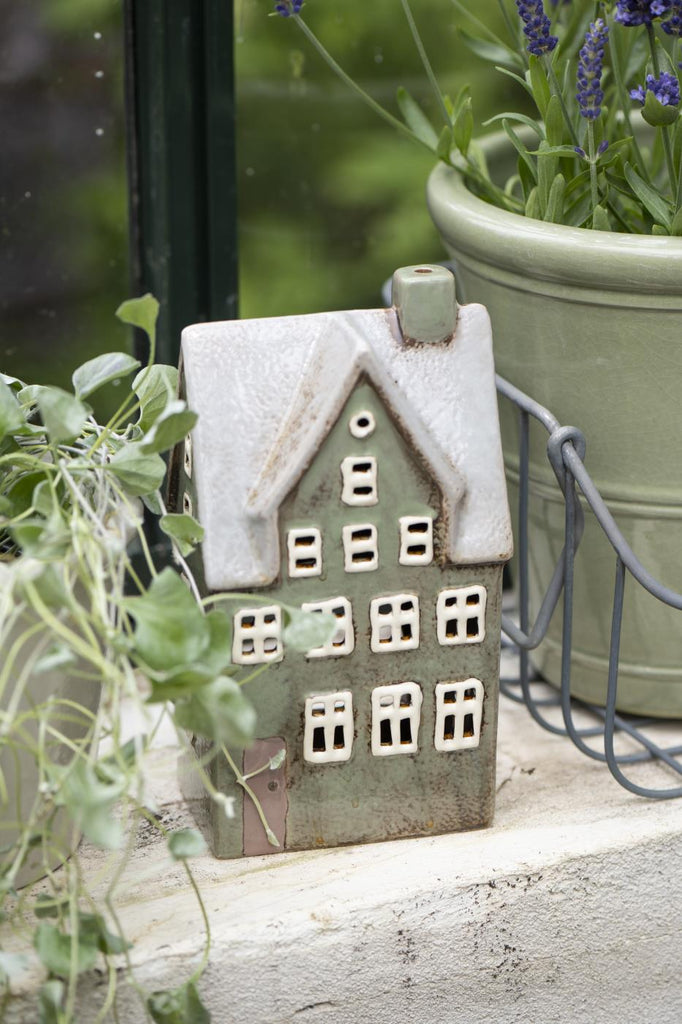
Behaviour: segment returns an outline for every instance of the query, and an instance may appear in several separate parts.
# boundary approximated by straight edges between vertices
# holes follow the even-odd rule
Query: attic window
[[[372,723],[371,744],[372,754],[376,756],[416,753],[419,749],[417,743],[422,701],[422,692],[420,687],[415,681],[376,687],[372,693]]]
[[[308,612],[329,614],[335,616],[337,628],[331,639],[325,645],[309,650],[306,654],[306,658],[315,658],[341,656],[351,654],[354,648],[354,635],[352,617],[352,610],[350,601],[344,597],[338,597],[326,601],[302,604],[302,610]]]
[[[342,534],[344,550],[344,569],[348,573],[371,571],[378,569],[378,554],[377,531],[376,526],[371,523],[347,525],[342,528]]]
[[[478,679],[470,678],[463,681],[436,683],[436,720],[434,742],[435,750],[445,752],[475,748],[479,746],[484,694],[484,686]]]
[[[288,566],[289,576],[293,578],[316,576],[322,573],[322,544],[320,530],[313,527],[300,529],[290,529],[287,534]]]
[[[347,761],[351,755],[354,729],[353,722],[352,695],[350,690],[307,697],[305,703],[304,758],[306,762],[318,764]]]
[[[187,477],[191,479],[192,475],[193,467],[192,440],[190,435],[188,434],[185,439],[184,444],[184,470]]]
[[[433,560],[433,519],[428,517],[402,516],[399,520],[400,528],[400,545],[399,564],[404,565],[415,565],[422,566],[430,564]]]
[[[371,435],[375,429],[376,423],[374,415],[369,410],[363,410],[352,416],[349,423],[349,429],[352,436],[356,438],[361,439]]]
[[[375,653],[386,653],[419,648],[419,600],[415,594],[397,594],[373,599],[370,604],[371,650]]]
[[[279,661],[283,658],[283,649],[281,639],[281,612],[279,606],[262,607],[241,609],[234,615],[234,624],[232,658],[234,663],[244,665],[267,663]]]
[[[341,466],[342,480],[342,500],[345,504],[353,506],[368,506],[377,504],[377,465],[375,456],[350,456],[343,459]]]
[[[483,642],[485,634],[486,589],[482,586],[473,586],[465,588],[442,590],[437,599],[437,632],[438,642],[442,645],[456,645]]]

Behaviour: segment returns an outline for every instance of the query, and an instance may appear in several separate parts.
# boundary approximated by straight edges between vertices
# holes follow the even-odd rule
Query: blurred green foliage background
[[[130,294],[125,153],[122,0],[0,0],[0,119],[5,147],[0,172],[0,369],[22,378],[68,384],[72,367],[99,352],[124,347],[127,337],[112,312]],[[381,284],[398,265],[441,259],[443,252],[425,209],[424,187],[433,159],[427,151],[396,135],[335,78],[291,20],[269,16],[273,0],[234,0],[237,110],[241,316],[262,316],[379,305]],[[433,113],[434,107],[398,0],[308,0],[303,12],[309,24],[348,72],[394,113],[396,86],[403,84]],[[467,51],[456,28],[463,21],[450,0],[414,0],[414,13],[444,90],[454,94],[464,82],[471,82],[477,125],[496,110],[509,82]],[[496,0],[465,0],[491,27],[501,21]]]

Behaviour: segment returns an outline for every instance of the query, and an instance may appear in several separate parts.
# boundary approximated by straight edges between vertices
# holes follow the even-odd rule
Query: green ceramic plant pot
[[[456,265],[460,300],[485,303],[492,319],[497,371],[551,410],[561,423],[579,426],[587,438],[586,466],[627,540],[647,569],[670,588],[682,589],[682,239],[597,232],[548,224],[499,210],[470,194],[458,172],[439,164],[430,177],[427,196],[431,215]],[[626,584],[618,694],[620,710],[663,716],[682,716],[682,613],[659,603],[630,578]],[[576,696],[604,703],[616,556],[590,513],[576,562],[572,688]],[[563,503],[545,454],[546,432],[538,430],[531,442],[531,612],[536,612],[563,543]],[[555,612],[548,636],[533,657],[538,669],[554,684],[560,681],[561,608]],[[513,409],[502,409],[503,441],[508,478],[512,492],[518,477],[517,421]],[[505,136],[491,136],[487,146],[491,167],[508,163]]]

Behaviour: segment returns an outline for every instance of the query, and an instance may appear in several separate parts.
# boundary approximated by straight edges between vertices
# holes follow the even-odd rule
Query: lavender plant
[[[506,32],[504,37],[485,24],[460,0],[450,0],[462,18],[460,39],[477,53],[492,57],[497,71],[509,77],[517,88],[522,111],[501,111],[482,125],[500,124],[517,154],[516,173],[505,182],[492,180],[482,147],[474,137],[471,89],[465,84],[454,99],[442,92],[424,47],[408,0],[399,0],[437,104],[439,124],[427,117],[419,103],[402,86],[397,92],[397,114],[381,106],[347,75],[303,17],[304,0],[277,0],[273,13],[296,25],[336,74],[384,120],[434,153],[439,159],[458,168],[470,189],[483,199],[506,210],[545,221],[577,227],[645,234],[682,235],[682,130],[680,126],[680,87],[682,11],[681,0],[604,0],[600,2],[544,0],[499,0]]]

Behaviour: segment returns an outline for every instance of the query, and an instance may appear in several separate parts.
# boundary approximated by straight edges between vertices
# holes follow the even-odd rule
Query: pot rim
[[[440,162],[431,172],[427,185],[427,204],[432,218],[441,235],[456,257],[467,257],[526,276],[530,275],[538,279],[631,293],[679,295],[682,291],[682,237],[657,236],[597,231],[547,223],[504,210],[487,203],[469,191],[460,172]],[[493,159],[508,141],[503,131],[486,137],[483,143],[487,158]]]

